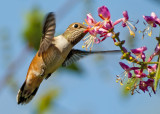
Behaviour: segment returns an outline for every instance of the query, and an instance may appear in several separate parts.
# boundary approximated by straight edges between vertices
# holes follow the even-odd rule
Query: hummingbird
[[[54,72],[61,66],[65,67],[70,65],[75,62],[84,57],[91,54],[106,53],[119,52],[119,50],[103,51],[84,51],[76,49],[73,49],[73,47],[88,33],[84,32],[87,28],[86,26],[80,23],[76,22],[69,25],[69,26],[64,33],[58,36],[54,37],[56,25],[55,16],[54,12],[50,12],[46,17],[44,23],[42,31],[42,36],[39,49],[34,57],[31,62],[27,73],[26,78],[23,84],[19,90],[17,96],[17,103],[20,104],[25,104],[29,103],[36,94],[40,85],[44,79],[48,79],[51,75]]]

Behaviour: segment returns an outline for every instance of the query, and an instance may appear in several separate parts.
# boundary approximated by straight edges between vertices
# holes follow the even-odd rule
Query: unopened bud
[[[117,46],[123,45],[125,42],[125,40],[123,40],[119,42],[118,42],[113,43]]]
[[[122,40],[121,42],[122,46],[125,42],[125,40]]]
[[[112,36],[113,39],[117,37],[119,37],[120,32],[119,34],[119,32],[113,35]]]
[[[114,43],[116,46],[120,46],[121,44],[121,42],[116,42]]]

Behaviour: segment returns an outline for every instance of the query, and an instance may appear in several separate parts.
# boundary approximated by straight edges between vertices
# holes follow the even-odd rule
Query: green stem
[[[160,62],[143,62],[143,64],[158,64]]]
[[[119,38],[119,35],[115,34],[115,32],[112,33],[115,35],[115,40],[116,38],[118,42],[121,42]],[[120,47],[122,54],[124,54],[124,53],[123,49],[122,44],[117,45]]]

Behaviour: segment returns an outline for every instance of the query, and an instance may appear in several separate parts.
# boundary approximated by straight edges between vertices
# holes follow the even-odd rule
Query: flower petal
[[[153,12],[152,11],[151,16],[153,19],[157,19],[158,18],[156,14]]]
[[[95,19],[92,17],[91,13],[90,12],[88,15],[87,13],[87,21],[88,23],[86,24],[93,25],[97,23]]]
[[[130,72],[128,72],[128,78],[131,78],[132,77],[132,73]]]
[[[123,15],[126,21],[128,21],[129,18],[128,13],[127,11],[123,11]]]
[[[98,8],[98,14],[103,20],[107,19],[108,21],[110,18],[110,13],[107,7],[106,6],[102,6]]]
[[[121,62],[119,62],[120,66],[125,70],[128,70],[129,68],[129,66]]]

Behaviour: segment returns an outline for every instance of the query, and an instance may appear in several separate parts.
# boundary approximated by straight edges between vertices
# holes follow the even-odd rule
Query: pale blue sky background
[[[11,91],[10,87],[6,87],[0,93],[0,114],[27,114],[34,113],[34,108],[37,101],[41,94],[45,92],[49,88],[60,88],[60,96],[57,98],[56,103],[57,104],[53,110],[54,114],[85,114],[106,114],[159,114],[160,112],[159,105],[160,107],[160,97],[159,92],[151,97],[146,93],[136,94],[127,98],[122,97],[121,91],[122,87],[115,82],[117,74],[121,74],[123,71],[120,67],[118,62],[122,60],[119,59],[121,55],[117,54],[112,55],[103,55],[103,61],[96,61],[97,56],[90,56],[83,59],[78,62],[83,68],[85,72],[81,74],[73,73],[65,71],[63,72],[57,72],[48,80],[43,82],[35,98],[29,104],[21,106],[16,103],[16,93]],[[3,31],[4,29],[8,30],[10,40],[12,49],[12,58],[8,62],[8,63],[14,60],[26,45],[22,39],[22,29],[25,25],[25,14],[29,11],[31,11],[34,6],[38,6],[44,14],[46,14],[51,11],[56,12],[57,18],[57,25],[56,32],[63,33],[68,26],[70,24],[74,22],[83,22],[85,17],[87,13],[91,12],[96,19],[100,20],[97,15],[97,8],[105,4],[109,9],[111,13],[111,17],[114,21],[122,17],[122,13],[125,9],[129,12],[130,20],[136,21],[138,19],[140,20],[140,24],[138,26],[140,30],[144,29],[142,22],[143,21],[142,14],[149,15],[153,10],[160,18],[160,11],[159,4],[153,3],[148,0],[92,0],[92,8],[82,14],[88,5],[82,0],[77,1],[77,2],[69,11],[64,17],[57,13],[57,11],[60,11],[63,5],[67,0],[46,0],[44,3],[44,0],[30,0],[26,1],[16,0],[6,0],[0,2],[0,30]],[[25,63],[27,63],[17,71],[16,80],[20,87],[23,82],[25,78],[29,64],[35,54],[33,52],[26,57]],[[149,46],[149,50],[153,50],[153,46],[157,43],[152,39],[147,37],[145,40],[142,40],[140,35],[137,36],[135,48],[146,45]],[[118,49],[113,45],[113,41],[109,38],[101,44],[96,46],[92,50],[105,50]],[[7,65],[3,64],[3,60],[0,54],[0,79],[2,78],[4,73],[7,72]],[[126,34],[127,29],[123,29],[120,25],[116,30],[118,31],[122,30],[121,34],[121,38],[125,39],[127,35]],[[81,49],[82,41],[75,47]],[[153,35],[159,35],[156,31]],[[0,49],[0,53],[5,50]],[[79,76],[73,76],[75,75],[81,75]],[[129,47],[128,45],[125,46]]]

